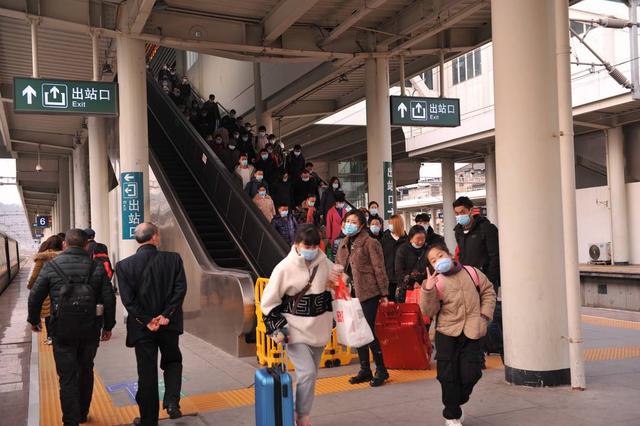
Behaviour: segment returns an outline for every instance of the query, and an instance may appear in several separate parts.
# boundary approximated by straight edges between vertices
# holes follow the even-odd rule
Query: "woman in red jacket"
[[[328,210],[326,218],[326,234],[328,240],[331,246],[335,240],[340,234],[342,227],[342,221],[346,214],[345,203],[345,194],[342,192],[336,192],[335,197],[336,201],[335,205]]]

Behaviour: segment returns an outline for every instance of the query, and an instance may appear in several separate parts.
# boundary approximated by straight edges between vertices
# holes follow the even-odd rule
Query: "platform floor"
[[[585,308],[583,312],[588,389],[584,392],[574,392],[567,388],[537,389],[515,387],[505,383],[503,368],[498,358],[490,358],[489,366],[465,408],[468,425],[640,425],[640,313]],[[347,377],[358,369],[356,365],[321,370],[313,416],[314,425],[442,425],[440,388],[433,371],[409,372],[392,371],[390,384],[373,390],[366,385],[352,386],[347,383]],[[26,281],[29,270],[29,265],[0,298],[0,424],[15,425],[28,424],[60,425],[59,402],[57,398],[57,381],[50,348],[42,344],[42,336],[36,336],[40,388],[36,394],[40,398],[29,413],[29,367],[32,342],[26,322]],[[178,420],[161,420],[160,425],[254,425],[252,377],[257,364],[255,358],[235,358],[190,334],[185,334],[181,340],[184,362],[182,408],[190,415]],[[96,360],[96,383],[89,425],[128,424],[138,412],[134,400],[136,377],[134,350],[124,347],[123,313],[120,307],[117,326],[111,341],[101,345]]]

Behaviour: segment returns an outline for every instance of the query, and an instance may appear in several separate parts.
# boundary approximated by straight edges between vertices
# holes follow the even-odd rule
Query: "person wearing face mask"
[[[304,169],[298,179],[294,181],[294,202],[297,207],[307,198],[309,194],[315,194],[317,197],[317,184],[312,180],[311,180],[309,172]],[[294,176],[288,171],[290,178]]]
[[[256,169],[264,170],[264,178],[269,184],[273,186],[276,182],[279,175],[277,171],[277,168],[275,163],[270,156],[266,149],[261,149],[258,156],[257,160],[255,164]]]
[[[383,385],[389,377],[387,370],[384,364],[383,354],[375,333],[375,320],[379,303],[386,304],[388,292],[388,280],[384,265],[383,251],[380,243],[369,236],[366,230],[364,215],[357,209],[348,213],[346,217],[343,231],[346,236],[342,241],[336,253],[336,263],[343,266],[345,274],[362,306],[363,313],[374,335],[374,340],[368,345],[358,348],[358,355],[360,363],[360,372],[348,381],[352,384],[369,382],[370,386],[375,387]],[[372,353],[376,366],[376,373],[372,374],[369,351]]]
[[[224,116],[221,121],[221,123],[222,127],[226,128],[229,134],[233,134],[235,131],[239,131],[241,130],[237,128],[236,121],[236,111],[233,109],[231,109],[228,115]]]
[[[278,212],[273,218],[271,223],[289,246],[293,244],[295,234],[298,228],[298,224],[293,214],[290,214],[289,206],[285,203],[281,203],[278,207]]]
[[[426,241],[427,246],[434,244],[439,242],[444,243],[444,237],[436,233],[431,225],[430,226],[431,216],[426,213],[421,213],[415,216],[415,224],[421,226],[425,229],[427,237],[427,243]]]
[[[268,189],[266,183],[262,182],[256,186],[257,190],[256,194],[252,197],[254,202],[259,209],[264,215],[268,222],[271,222],[276,213],[274,205],[272,198],[268,194]]]
[[[230,173],[233,173],[240,159],[241,153],[237,148],[235,139],[231,139],[226,147],[223,151],[221,155],[221,159],[223,163]]]
[[[186,77],[186,76],[182,78],[182,82],[178,85],[178,89],[179,87],[181,93],[182,101],[185,105],[188,105],[191,99],[192,94],[192,90],[188,77]]]
[[[388,228],[384,233],[381,242],[383,249],[385,263],[385,267],[389,281],[389,300],[396,302],[397,279],[395,273],[395,260],[397,251],[408,239],[405,229],[404,221],[401,215],[392,215],[388,222]]]
[[[254,198],[258,192],[258,188],[261,186],[265,187],[268,192],[269,186],[264,177],[264,171],[256,168],[252,178],[246,186],[245,189],[250,198]],[[269,219],[270,220],[272,216],[270,216]]]
[[[241,180],[242,187],[246,188],[251,181],[255,168],[249,163],[247,153],[240,153],[239,161],[235,168],[234,174]]]
[[[254,144],[256,148],[256,150],[261,151],[259,150],[265,149],[268,142],[267,132],[266,131],[266,127],[262,125],[258,127],[258,132],[255,138]]]
[[[335,196],[337,192],[342,192],[341,186],[341,182],[339,178],[335,176],[330,178],[328,188],[324,192],[321,199],[320,204],[320,215],[325,218],[330,208],[336,203]]]
[[[212,149],[217,156],[222,160],[224,151],[226,151],[226,149],[223,143],[223,140],[222,135],[217,134],[213,138],[213,144],[211,145]]]
[[[299,145],[295,145],[293,151],[289,155],[286,160],[287,166],[287,170],[292,178],[297,179],[301,175],[303,170],[305,170],[305,164],[306,164],[304,156],[302,154],[302,147]]]
[[[487,218],[480,215],[474,215],[474,204],[468,197],[459,197],[453,204],[457,224],[454,229],[457,245],[457,258],[463,264],[472,266],[483,272],[493,284],[495,293],[499,295],[500,279],[500,268],[498,230]],[[501,302],[498,298],[494,316],[494,320],[490,325],[490,332],[488,338],[483,343],[487,352],[498,352],[502,357],[504,353],[503,346]]]
[[[382,241],[383,234],[382,229],[382,223],[381,219],[372,217],[370,217],[368,223],[369,232],[370,236],[378,241]]]
[[[273,145],[273,155],[277,165],[283,170],[285,170],[286,158],[284,150],[284,144],[280,141],[276,141],[276,136],[273,134],[269,134],[269,143]]]
[[[285,171],[276,181],[272,187],[273,188],[272,193],[274,196],[274,200],[277,206],[284,204],[288,206],[290,211],[294,211],[294,207],[292,195],[292,185],[288,175]]]
[[[370,222],[373,219],[378,219],[382,225],[383,227],[384,225],[384,221],[382,217],[379,213],[379,205],[376,201],[372,201],[368,203],[369,219]]]
[[[220,111],[217,103],[215,100],[215,95],[210,93],[208,100],[203,104],[202,108],[208,110],[208,115],[215,130],[220,127]]]
[[[426,279],[421,284],[420,306],[423,314],[436,319],[436,329],[435,342],[437,349],[437,378],[442,388],[443,415],[446,425],[461,425],[464,420],[462,405],[468,402],[475,385],[482,376],[481,365],[478,361],[482,355],[481,338],[487,334],[487,327],[493,316],[496,303],[496,295],[493,285],[486,275],[476,268],[464,266],[453,259],[445,243],[436,243],[427,250],[428,266]]]
[[[407,290],[411,290],[418,287],[424,278],[424,274],[427,266],[427,259],[426,255],[427,247],[427,234],[423,227],[419,225],[415,225],[409,230],[408,241],[398,248],[395,259],[395,279],[397,283],[397,289],[396,298],[399,303],[404,303]]]
[[[252,143],[251,143],[249,135],[245,133],[240,133],[239,131],[233,132],[235,140],[235,135],[239,135],[237,141],[237,149],[241,152],[247,154],[248,160],[250,164],[254,163],[255,156],[255,152]]]
[[[278,343],[283,342],[286,334],[288,340],[287,355],[294,366],[297,378],[297,385],[295,391],[295,423],[299,426],[311,426],[310,415],[313,403],[316,379],[323,350],[330,338],[333,325],[333,316],[331,310],[332,296],[330,290],[337,279],[339,271],[319,248],[321,241],[321,234],[314,225],[304,224],[299,227],[295,235],[294,243],[287,257],[274,268],[261,300],[261,309],[268,334]]]
[[[319,225],[319,219],[317,215],[317,209],[316,205],[317,199],[315,194],[308,194],[307,198],[301,205],[296,208],[296,216],[299,224],[303,223]]]
[[[329,210],[326,217],[326,237],[331,245],[339,235],[342,230],[342,222],[347,212],[345,206],[345,195],[341,192],[336,192],[335,197],[336,202]]]

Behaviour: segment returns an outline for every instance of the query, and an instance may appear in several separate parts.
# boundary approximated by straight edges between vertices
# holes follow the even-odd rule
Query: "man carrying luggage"
[[[85,250],[87,243],[87,236],[82,229],[71,229],[65,233],[64,251],[53,260],[45,263],[29,295],[28,310],[28,321],[32,326],[33,331],[40,332],[40,310],[45,297],[50,296],[53,309],[50,332],[53,343],[53,352],[60,385],[60,398],[64,425],[69,426],[87,422],[92,397],[93,383],[93,362],[100,340],[109,341],[115,322],[115,298],[111,284],[101,264],[94,262]]]
[[[151,223],[142,223],[136,227],[134,235],[140,246],[135,254],[117,263],[116,270],[121,299],[128,312],[126,346],[135,348],[138,372],[138,389],[136,397],[141,417],[134,420],[135,425],[157,425],[159,408],[157,367],[158,349],[161,354],[160,368],[164,371],[165,392],[163,406],[172,420],[182,416],[179,403],[181,386],[182,358],[179,346],[179,335],[183,333],[183,322],[182,305],[186,292],[186,280],[182,260],[178,253],[159,251],[160,237],[158,228]]]

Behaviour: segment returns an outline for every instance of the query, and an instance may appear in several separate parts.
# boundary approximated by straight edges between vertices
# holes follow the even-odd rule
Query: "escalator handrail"
[[[233,211],[244,211],[252,224],[259,227],[260,231],[256,233],[255,238],[261,239],[260,253],[245,253],[254,258],[256,264],[260,265],[260,255],[267,241],[268,250],[275,250],[276,257],[284,258],[290,250],[282,238],[259,211],[243,189],[239,188],[237,180],[232,176],[211,148],[180,112],[172,100],[163,93],[158,83],[150,73],[147,77],[147,85],[155,90],[159,97],[172,112],[173,117],[161,117],[167,119],[177,120],[183,129],[196,144],[197,149],[205,154],[207,161],[215,164],[216,177],[222,180],[215,183],[221,184],[229,188],[230,194],[236,194],[235,200],[240,204]],[[168,138],[178,152],[186,148],[184,143],[177,143],[172,138]],[[273,265],[261,265],[261,273],[271,272]],[[224,224],[229,219],[218,210],[220,218]],[[208,182],[198,182],[205,186]],[[234,230],[240,233],[244,230]]]

